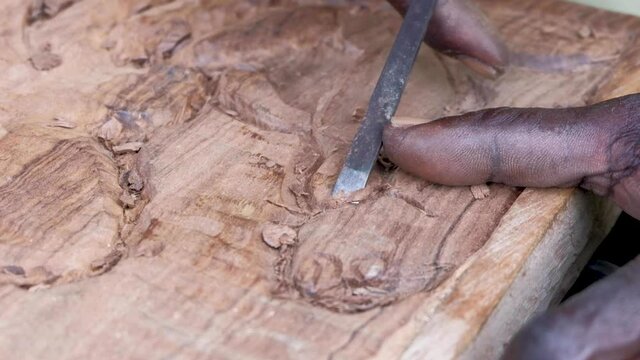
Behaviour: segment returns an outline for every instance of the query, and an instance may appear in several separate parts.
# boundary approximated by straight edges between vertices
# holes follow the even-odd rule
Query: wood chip
[[[119,262],[123,255],[120,251],[115,250],[110,253],[104,257],[96,260],[92,261],[90,265],[90,269],[92,272],[103,273],[109,270]]]
[[[13,265],[10,265],[6,266],[0,267],[0,273],[10,274],[15,275],[21,276],[25,276],[25,271],[22,267]]]
[[[258,157],[251,157],[247,162],[250,164],[255,165],[259,164],[261,161],[262,160]]]
[[[263,241],[269,246],[275,249],[278,249],[284,245],[294,245],[297,237],[297,232],[293,229],[287,226],[274,224],[270,224],[265,226],[262,233]]]
[[[0,126],[0,139],[1,139],[8,134],[8,132],[1,124]]]
[[[36,70],[41,71],[48,71],[60,66],[62,63],[62,58],[58,55],[51,53],[47,51],[42,51],[35,54],[29,59],[32,65]]]
[[[27,19],[29,24],[39,20],[51,18],[63,10],[79,0],[31,0],[31,6],[30,6]]]
[[[585,39],[590,37],[593,35],[593,31],[592,30],[588,25],[583,25],[578,32],[579,37],[583,39]]]
[[[352,119],[355,121],[359,121],[363,119],[366,113],[365,109],[361,108],[356,108],[352,114]]]
[[[103,140],[110,141],[116,138],[122,131],[123,127],[120,121],[118,121],[115,117],[111,117],[108,121],[103,124],[98,131],[97,136]]]
[[[47,126],[52,127],[56,127],[68,129],[72,129],[77,127],[77,125],[73,122],[66,120],[62,118],[55,118],[53,122]]]
[[[164,250],[165,246],[163,242],[159,241],[144,241],[136,250],[135,257],[154,257],[160,254]]]
[[[387,291],[383,289],[369,286],[364,286],[366,287],[354,288],[352,291],[352,295],[357,296],[382,296],[388,294],[388,291]]]
[[[125,191],[121,194],[121,195],[119,199],[122,204],[125,208],[133,208],[135,205],[135,199],[129,192]]]
[[[232,110],[227,109],[223,110],[226,114],[232,117],[236,117],[240,114],[238,112],[233,110]]]
[[[476,200],[482,200],[490,196],[490,188],[486,185],[478,185],[476,186],[471,186],[470,189],[473,195]]]
[[[127,181],[129,190],[136,192],[140,192],[143,188],[144,187],[144,183],[142,178],[138,172],[134,169],[127,173]]]
[[[392,125],[395,126],[412,126],[422,124],[428,121],[426,120],[421,118],[409,117],[402,117],[396,116],[392,118]]]
[[[143,146],[143,142],[130,142],[123,144],[114,146],[111,150],[115,153],[113,154],[119,155],[127,153],[131,153],[138,152],[141,148]]]
[[[182,43],[186,40],[190,38],[191,34],[191,30],[189,24],[183,20],[178,21],[171,22],[171,28],[165,36],[160,42],[157,46],[157,50],[165,59],[170,58],[173,54],[174,50]]]

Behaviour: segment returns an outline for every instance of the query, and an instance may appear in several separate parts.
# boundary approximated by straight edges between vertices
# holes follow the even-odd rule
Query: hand
[[[622,209],[635,218],[640,219],[640,95],[631,95],[587,107],[563,109],[528,109],[506,108],[484,110],[407,128],[387,127],[383,139],[385,154],[390,160],[409,173],[436,183],[448,185],[474,185],[490,182],[525,187],[570,187],[579,186],[603,196],[610,196]]]
[[[506,108],[485,110],[404,129],[387,128],[384,135],[385,154],[401,168],[415,175],[437,183],[448,185],[471,185],[492,182],[516,186],[541,187],[568,187],[579,186],[604,196],[610,196],[625,212],[640,220],[640,94],[636,94],[587,107],[568,109],[520,109]],[[440,51],[458,58],[486,73],[497,71],[507,64],[507,53],[503,45],[485,23],[481,14],[465,0],[440,0],[427,34],[428,43]],[[401,12],[405,11],[410,0],[387,0]]]
[[[539,187],[580,187],[611,198],[631,216],[640,219],[640,94],[615,99],[587,107],[564,109],[519,109],[511,108],[489,109],[407,128],[387,127],[383,139],[385,155],[402,169],[426,180],[445,185],[474,185],[492,182],[516,186]],[[566,303],[525,326],[508,347],[506,359],[628,359],[640,357],[640,257],[624,268],[593,286]],[[428,42],[435,49],[458,58],[485,75],[496,75],[507,63],[507,53],[492,31],[487,31],[480,15],[462,0],[440,0],[427,36]],[[388,1],[402,12],[409,0]]]
[[[385,154],[402,169],[436,183],[452,185],[470,185],[494,182],[517,186],[542,187],[560,187],[579,186],[610,197],[629,214],[640,219],[640,95],[631,95],[588,107],[556,110],[546,109],[518,109],[508,108],[485,110],[407,128],[386,128],[383,139]],[[570,301],[526,326],[508,348],[506,359],[635,359],[640,353],[640,257],[631,264],[593,286]]]
[[[640,256],[624,268],[618,270],[607,278],[568,300],[565,304],[554,310],[535,319],[517,335],[506,350],[505,359],[523,360],[602,359],[632,360],[640,357],[640,275]]]
[[[465,0],[439,0],[428,29],[425,39],[426,43],[436,50],[442,53],[458,59],[472,69],[481,74],[490,77],[494,77],[502,72],[508,63],[508,53],[505,47],[488,23],[482,13],[470,3]],[[387,0],[391,5],[403,15],[407,10],[410,0]]]

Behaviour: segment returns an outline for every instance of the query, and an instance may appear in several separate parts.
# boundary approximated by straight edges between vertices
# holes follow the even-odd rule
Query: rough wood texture
[[[350,203],[336,203],[328,197],[337,172],[401,19],[381,1],[309,1],[33,0],[4,0],[1,5],[0,158],[0,355],[17,358],[160,358],[496,358],[511,334],[529,317],[553,303],[566,282],[565,274],[575,272],[587,252],[601,239],[619,213],[611,204],[576,190],[521,190],[496,185],[478,189],[440,187],[395,171],[375,170],[369,187]],[[457,63],[423,48],[398,115],[427,119],[490,106],[572,106],[640,90],[636,19],[549,0],[478,1],[508,42],[517,64],[496,82],[477,78]]]

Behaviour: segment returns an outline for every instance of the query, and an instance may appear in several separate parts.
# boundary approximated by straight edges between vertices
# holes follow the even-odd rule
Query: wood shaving
[[[391,122],[393,126],[404,127],[418,125],[427,122],[427,120],[421,118],[396,116],[392,118]]]
[[[90,268],[92,272],[103,273],[110,270],[114,266],[119,262],[123,255],[121,251],[114,250],[103,258],[95,260],[90,264]]]
[[[240,114],[237,111],[225,109],[226,110],[223,110],[225,114],[226,114],[232,117],[236,117]]]
[[[97,136],[103,140],[110,141],[116,138],[122,131],[123,127],[121,123],[115,117],[111,117],[108,121],[103,124],[98,131]]]
[[[355,296],[383,296],[388,294],[389,292],[383,289],[369,286],[364,286],[366,287],[356,288],[352,290],[352,294]]]
[[[275,249],[278,249],[284,245],[286,246],[295,244],[297,236],[297,232],[293,229],[287,226],[274,224],[269,224],[264,227],[262,234],[263,241],[269,246]]]
[[[114,154],[119,155],[127,153],[132,153],[137,152],[142,148],[143,144],[143,142],[131,142],[119,145],[113,147],[112,150]]]
[[[68,129],[72,129],[76,128],[77,125],[73,122],[60,118],[55,118],[53,122],[47,126],[52,127],[56,127]]]

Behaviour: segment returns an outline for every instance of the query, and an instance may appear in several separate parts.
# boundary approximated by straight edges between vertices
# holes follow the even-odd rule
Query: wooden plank
[[[0,5],[5,18],[0,42],[6,50],[0,57],[2,99],[0,109],[0,353],[22,358],[42,358],[54,353],[62,357],[189,358],[416,358],[497,357],[512,331],[538,311],[553,303],[564,285],[563,274],[572,273],[617,217],[618,209],[578,190],[524,190],[491,184],[486,199],[467,188],[446,188],[415,179],[401,172],[375,169],[370,187],[351,203],[337,203],[328,196],[358,123],[357,108],[364,108],[401,19],[385,3],[323,5],[321,1],[214,1],[203,4],[194,1],[132,0],[105,3],[97,0],[32,2],[9,0]],[[574,106],[619,94],[616,84],[627,93],[638,90],[636,73],[634,37],[640,27],[636,19],[554,1],[478,1],[513,49],[516,65],[497,81],[480,79],[455,62],[423,48],[398,115],[426,119],[492,106]],[[295,232],[296,240],[275,250],[262,240],[263,231],[275,224]],[[82,341],[66,336],[70,333],[83,333]],[[585,25],[594,36],[582,36]]]

